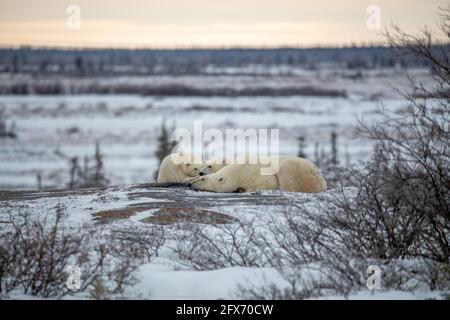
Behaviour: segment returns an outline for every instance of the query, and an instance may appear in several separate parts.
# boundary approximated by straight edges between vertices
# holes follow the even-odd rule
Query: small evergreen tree
[[[159,164],[160,165],[162,161],[166,156],[170,154],[177,144],[177,142],[175,141],[170,141],[170,135],[165,123],[165,121],[163,120],[160,134],[158,138],[158,146],[155,154],[158,160]],[[154,178],[156,179],[158,174],[158,169],[154,174]]]
[[[38,191],[41,191],[42,189],[42,176],[40,172],[39,173],[38,172],[36,176],[37,180],[37,187]]]
[[[331,164],[334,165],[338,165],[338,159],[337,140],[337,136],[336,132],[332,131],[331,134]]]
[[[316,142],[314,146],[314,152],[315,164],[319,167],[321,166],[321,162],[319,154],[319,142]]]
[[[91,168],[89,165],[89,158],[86,156],[84,160],[83,168],[79,163],[77,156],[70,158],[70,177],[69,188],[72,189],[81,188],[104,187],[108,185],[109,181],[106,177],[104,171],[103,156],[100,150],[100,146],[97,141],[95,149],[94,160],[95,164]]]
[[[105,179],[105,178],[103,174],[103,157],[100,151],[99,143],[97,141],[95,151],[95,169],[93,179],[93,181],[96,186],[102,186]]]
[[[164,158],[171,153],[173,149],[176,145],[176,141],[170,141],[170,135],[165,123],[165,121],[163,121],[161,128],[161,132],[159,137],[158,138],[158,147],[156,151],[156,157],[158,158],[159,162],[160,164]]]
[[[85,71],[83,59],[81,56],[79,56],[75,58],[75,67],[78,74],[78,75],[83,76],[84,76]]]
[[[6,122],[3,117],[1,110],[0,113],[0,135],[1,137],[6,136],[7,136],[7,133]]]
[[[70,178],[69,187],[70,189],[74,189],[76,186],[76,181],[78,165],[78,157],[75,156],[70,159]]]
[[[298,139],[299,143],[299,148],[298,157],[305,158],[306,158],[305,149],[306,147],[305,138],[304,136],[300,136]]]
[[[8,131],[7,124],[7,118],[2,110],[0,110],[0,138],[16,138],[17,136],[15,132],[15,123],[14,121],[12,122],[9,130]]]

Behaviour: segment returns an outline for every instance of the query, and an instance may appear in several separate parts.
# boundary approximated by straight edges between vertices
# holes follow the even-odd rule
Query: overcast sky
[[[232,46],[298,46],[337,45],[354,43],[381,42],[382,38],[378,29],[369,29],[366,24],[370,14],[365,10],[373,4],[380,8],[381,18],[381,28],[393,22],[400,24],[406,30],[416,32],[425,25],[436,28],[437,22],[438,8],[447,6],[449,1],[435,0],[313,0],[225,0],[70,0],[0,0],[0,46],[37,45],[57,46],[120,47],[176,47],[199,46],[203,47]],[[78,5],[81,12],[81,29],[68,29],[67,24],[67,7],[72,4]]]

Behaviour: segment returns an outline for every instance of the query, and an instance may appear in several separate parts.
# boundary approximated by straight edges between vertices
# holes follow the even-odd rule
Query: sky
[[[0,0],[0,47],[26,45],[60,47],[117,47],[140,48],[215,47],[270,47],[289,46],[300,47],[379,43],[383,42],[382,30],[393,22],[410,32],[418,32],[424,25],[436,29],[440,7],[448,7],[447,0],[294,0],[107,0]]]

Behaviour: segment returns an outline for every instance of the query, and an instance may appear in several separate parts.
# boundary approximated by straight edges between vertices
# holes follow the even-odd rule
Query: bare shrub
[[[278,270],[288,285],[281,286],[277,283],[267,281],[258,286],[240,284],[237,294],[240,298],[251,299],[303,299],[330,295],[347,296],[356,291],[366,289],[367,267],[374,264],[380,267],[382,274],[382,288],[386,290],[414,290],[418,289],[437,290],[445,290],[450,284],[449,264],[406,253],[410,250],[419,248],[419,244],[413,244],[406,241],[415,230],[408,230],[409,217],[393,217],[388,210],[374,214],[369,207],[358,209],[358,190],[354,188],[346,188],[339,192],[333,191],[315,201],[313,207],[303,203],[292,203],[283,208],[279,214],[271,216],[263,229],[258,229],[252,240],[262,254],[258,264],[271,266]],[[399,246],[404,240],[409,245]],[[392,229],[394,235],[387,235]]]
[[[10,216],[9,222],[12,227],[12,232],[2,235],[0,262],[0,283],[2,292],[8,292],[20,286],[25,294],[40,295],[44,297],[53,296],[60,292],[67,290],[65,283],[66,279],[65,275],[66,269],[72,262],[71,260],[78,252],[83,239],[77,235],[67,234],[61,225],[62,215],[60,210],[56,215],[54,223],[50,227],[47,219],[31,221],[28,215],[21,214],[19,218]]]
[[[402,93],[408,104],[400,113],[393,113],[383,109],[381,121],[371,125],[361,124],[360,134],[373,139],[377,146],[373,160],[367,164],[366,172],[356,174],[356,178],[365,182],[355,181],[354,185],[359,188],[358,207],[368,208],[370,212],[384,227],[389,246],[386,250],[388,257],[419,257],[440,263],[450,263],[450,208],[449,204],[450,184],[450,133],[449,129],[450,109],[450,52],[448,42],[450,38],[450,7],[444,9],[440,26],[447,42],[434,39],[431,31],[426,29],[418,36],[405,33],[395,25],[392,31],[386,33],[389,43],[396,49],[413,55],[425,61],[432,71],[437,84],[430,88],[411,80],[412,92]]]
[[[271,215],[265,223],[265,227],[252,239],[255,245],[259,247],[268,265],[276,268],[280,268],[284,266],[298,266],[319,260],[320,258],[316,249],[317,242],[315,240],[320,233],[320,226],[314,224],[315,220],[314,213],[306,209],[302,204],[291,203],[282,207],[277,215]]]
[[[251,222],[240,222],[215,225],[208,225],[183,222],[176,225],[176,231],[173,236],[174,244],[171,248],[177,255],[181,262],[197,270],[210,270],[233,266],[256,267],[263,266],[264,262],[262,258],[263,254],[259,247],[255,244],[256,238],[256,230]]]
[[[164,244],[166,239],[164,227],[160,225],[151,224],[143,226],[138,226],[133,224],[132,225],[112,230],[112,238],[116,241],[120,242],[123,246],[127,246],[131,249],[135,250],[137,255],[145,255],[148,261],[151,262],[152,258],[158,256],[159,251]],[[124,254],[120,251],[114,250],[118,256]]]
[[[429,29],[417,36],[407,34],[394,25],[394,30],[387,33],[389,43],[397,50],[412,54],[425,61],[432,71],[436,81],[435,86],[428,87],[410,80],[411,92],[401,93],[408,104],[398,114],[381,109],[382,120],[373,125],[361,123],[359,134],[374,140],[376,146],[371,160],[361,170],[353,170],[346,184],[354,188],[356,196],[350,196],[344,192],[335,193],[328,205],[327,214],[319,219],[317,223],[328,229],[322,243],[332,244],[323,247],[324,257],[328,256],[327,265],[331,267],[328,273],[335,273],[334,279],[341,279],[341,286],[347,290],[364,284],[360,276],[368,264],[363,261],[373,261],[384,268],[384,284],[385,288],[410,289],[425,285],[430,290],[446,289],[450,285],[448,267],[450,263],[450,217],[449,200],[450,134],[449,130],[450,108],[449,98],[450,70],[448,43],[434,40]],[[449,41],[449,8],[444,11],[441,29]]]
[[[110,297],[109,296],[105,287],[102,281],[98,280],[93,283],[93,287],[90,291],[90,298],[94,300],[106,300]]]
[[[43,297],[54,297],[58,298],[69,294],[82,293],[92,289],[99,281],[105,284],[105,291],[109,294],[122,294],[125,287],[133,283],[133,273],[139,265],[140,257],[130,254],[129,248],[118,243],[111,244],[100,236],[98,232],[85,227],[71,228],[64,224],[64,207],[58,207],[54,215],[47,214],[42,218],[34,217],[21,213],[9,217],[7,230],[3,230],[0,242],[0,292],[5,295],[18,290],[25,294]],[[78,267],[81,273],[79,290],[71,291],[67,285],[69,267]],[[116,257],[111,254],[111,246],[123,253],[121,257]]]

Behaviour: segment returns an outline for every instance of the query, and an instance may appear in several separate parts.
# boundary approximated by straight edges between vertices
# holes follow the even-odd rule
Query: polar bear
[[[228,157],[216,157],[206,161],[203,165],[200,170],[200,175],[206,175],[214,173],[218,171],[228,165],[236,162],[234,158]]]
[[[269,156],[253,154],[251,155],[239,155],[231,157],[216,157],[206,161],[200,171],[200,175],[206,175],[214,173],[221,169],[230,164],[236,163],[241,164],[262,164],[266,168],[271,165],[268,165],[272,163],[274,158],[278,162],[283,159],[291,157],[289,156]]]
[[[269,175],[262,175],[260,170],[263,166],[259,164],[229,164],[216,172],[208,175],[197,178],[190,183],[192,189],[217,192],[232,192],[242,190],[249,192],[258,190],[277,189],[294,192],[316,193],[326,189],[326,181],[322,176],[318,168],[308,160],[294,156],[278,156],[279,168],[275,174]]]
[[[215,173],[202,176],[189,183],[189,184],[192,189],[204,191],[221,192],[226,193],[243,191],[248,192],[259,190],[273,190],[279,187],[276,175],[261,175],[260,172],[261,166],[257,164],[229,164]]]
[[[279,187],[281,190],[294,192],[317,193],[326,190],[327,184],[320,171],[313,163],[306,159],[294,156],[279,156],[279,169],[277,175],[279,183]]]
[[[272,157],[268,156],[256,155],[258,154],[247,155],[243,155],[227,156],[222,157],[220,156],[207,160],[204,164],[200,171],[200,175],[206,175],[214,173],[228,165],[236,163],[241,164],[260,164],[266,165],[270,163]],[[278,156],[280,159],[285,156]]]
[[[182,156],[177,154],[171,154],[166,156],[161,163],[158,174],[157,181],[159,183],[186,183],[197,178],[200,174],[200,170],[204,165],[202,161],[198,158],[187,155]]]

